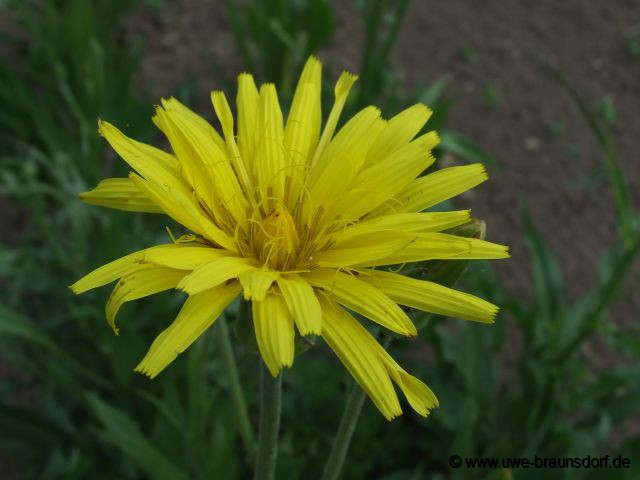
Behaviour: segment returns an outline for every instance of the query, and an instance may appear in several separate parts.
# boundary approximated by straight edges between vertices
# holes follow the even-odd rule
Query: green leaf
[[[132,461],[150,478],[161,480],[189,480],[189,475],[175,465],[161,452],[141,433],[137,422],[121,411],[101,400],[97,395],[91,393],[86,395],[90,407],[103,425],[102,435],[103,439],[117,448],[128,458]]]
[[[432,107],[439,101],[443,94],[446,87],[447,82],[447,78],[443,77],[432,83],[420,91],[417,95],[420,101],[430,107]]]
[[[492,156],[480,147],[463,135],[459,133],[447,130],[440,131],[440,148],[472,163],[479,162],[487,166],[496,169],[500,167]]]
[[[57,444],[68,438],[68,434],[48,419],[42,416],[36,411],[30,409],[0,405],[0,431],[2,431],[0,438],[0,444],[5,444],[20,443],[24,446],[31,447],[36,443],[42,446],[49,446]]]
[[[640,254],[640,237],[638,237],[633,244],[620,255],[608,278],[603,282],[597,291],[592,294],[595,299],[592,307],[585,315],[575,333],[560,352],[556,355],[556,361],[562,362],[573,352],[577,349],[586,338],[596,331],[608,307],[614,300],[622,287],[630,269]]]
[[[562,275],[558,265],[551,251],[533,223],[527,206],[523,204],[521,208],[521,215],[524,225],[524,241],[531,255],[534,274],[535,300],[536,310],[548,321],[557,321],[561,311],[561,306],[564,296],[564,287]],[[540,315],[536,321],[540,321]]]
[[[32,322],[19,314],[8,309],[0,303],[0,334],[6,336],[6,338],[12,338],[32,344],[45,349],[56,358],[57,362],[63,365],[82,377],[98,385],[105,386],[109,385],[99,376],[72,357],[44,332]]]
[[[294,345],[295,349],[295,356],[301,355],[313,347],[316,343],[317,338],[315,335],[311,335],[304,337],[300,335],[295,335],[295,341]]]

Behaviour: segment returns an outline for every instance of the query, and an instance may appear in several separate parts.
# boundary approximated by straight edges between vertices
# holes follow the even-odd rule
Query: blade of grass
[[[403,0],[396,2],[388,2],[384,0],[374,0],[370,2],[364,2],[362,6],[362,13],[365,26],[365,41],[363,49],[360,70],[360,84],[358,88],[356,105],[362,106],[377,100],[378,94],[387,85],[385,81],[387,73],[391,72],[389,65],[389,54],[396,40],[410,0]],[[388,23],[385,29],[385,19]]]
[[[604,156],[606,166],[613,190],[617,216],[618,216],[619,226],[624,244],[627,248],[631,247],[636,237],[635,221],[631,206],[629,193],[618,158],[615,152],[611,135],[600,124],[576,90],[564,75],[554,66],[546,64],[553,74],[573,100],[592,131]]]
[[[225,4],[227,13],[231,26],[236,44],[242,57],[245,68],[250,72],[254,72],[255,63],[254,61],[246,40],[248,38],[247,33],[241,22],[238,14],[240,9],[235,0],[226,0]]]
[[[572,341],[560,351],[555,360],[556,363],[561,363],[565,361],[568,356],[576,350],[583,341],[597,329],[603,315],[608,307],[616,297],[623,284],[627,274],[631,267],[637,259],[640,253],[640,238],[636,238],[634,243],[627,249],[617,263],[609,279],[602,287],[598,296],[598,300],[595,306],[587,315],[587,317],[580,330]]]
[[[104,438],[134,462],[151,478],[162,480],[187,480],[189,476],[166,458],[164,454],[156,449],[140,431],[138,424],[131,418],[116,408],[106,403],[94,394],[88,394],[87,399],[91,408],[102,424],[104,429],[102,434]]]
[[[535,305],[542,309],[546,318],[552,321],[560,316],[563,291],[563,281],[561,272],[556,261],[551,252],[533,223],[527,206],[524,203],[521,207],[521,217],[524,225],[525,235],[525,242],[528,248],[531,253],[534,273],[536,297],[535,298]]]
[[[470,162],[479,162],[494,169],[500,168],[493,157],[462,134],[448,130],[440,131],[440,143],[439,147]]]
[[[0,332],[5,338],[12,337],[31,344],[35,344],[46,349],[58,362],[62,362],[69,368],[86,379],[103,388],[109,388],[111,384],[77,361],[66,352],[53,340],[33,323],[16,312],[11,311],[0,304]]]

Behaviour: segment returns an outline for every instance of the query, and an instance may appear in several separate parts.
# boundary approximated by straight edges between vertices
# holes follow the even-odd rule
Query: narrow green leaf
[[[483,163],[487,166],[495,169],[500,168],[494,158],[485,151],[462,134],[447,130],[440,131],[440,148],[472,163],[477,162]]]
[[[635,220],[631,205],[628,187],[618,158],[615,151],[609,131],[602,127],[596,117],[592,113],[577,91],[559,69],[547,63],[547,66],[573,100],[592,131],[603,154],[609,177],[613,190],[620,231],[625,244],[628,248],[637,236],[635,225]]]
[[[623,284],[630,269],[640,254],[640,236],[635,241],[620,257],[609,278],[605,280],[598,290],[594,294],[597,299],[592,308],[585,316],[580,326],[573,337],[559,353],[555,359],[557,363],[561,363],[579,347],[586,338],[596,331],[608,307],[616,297]]]
[[[47,350],[60,362],[80,375],[84,378],[104,387],[108,387],[109,384],[100,377],[73,358],[45,333],[29,320],[23,317],[19,314],[8,309],[0,303],[0,334],[36,345]]]
[[[141,433],[137,422],[121,411],[106,403],[95,394],[87,394],[87,399],[91,408],[103,426],[102,434],[104,439],[113,445],[138,466],[150,478],[161,480],[189,480],[189,475],[175,465],[161,452]]]
[[[34,444],[38,444],[44,446],[57,444],[67,439],[68,435],[65,431],[41,415],[36,411],[30,409],[0,405],[0,431],[2,431],[0,438],[0,444],[6,444],[18,443],[33,448]]]
[[[442,77],[429,85],[422,90],[418,95],[419,100],[426,105],[431,107],[437,103],[441,98],[443,94],[447,84],[447,77]]]
[[[562,275],[558,265],[552,253],[547,245],[540,235],[533,223],[527,207],[523,204],[521,208],[521,215],[524,225],[524,240],[531,254],[534,273],[535,297],[535,304],[540,310],[547,320],[555,320],[559,317],[563,298],[563,291],[564,287]]]

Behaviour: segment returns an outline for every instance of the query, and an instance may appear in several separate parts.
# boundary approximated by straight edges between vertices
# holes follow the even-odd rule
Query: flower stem
[[[359,419],[366,396],[366,393],[361,389],[357,383],[354,384],[344,409],[340,424],[336,433],[330,454],[326,462],[323,474],[321,480],[337,480],[340,476],[349,447]],[[392,341],[392,337],[388,336],[382,342],[382,346],[386,350]]]
[[[355,382],[347,401],[333,445],[323,473],[322,480],[337,480],[341,472],[351,440],[356,428],[366,395],[364,391]]]
[[[233,350],[226,318],[223,317],[218,320],[220,333],[220,344],[224,366],[228,374],[229,385],[230,393],[238,419],[240,434],[246,451],[251,462],[255,461],[256,449],[256,445],[254,433],[251,425],[243,393]]]
[[[256,462],[254,480],[273,480],[275,475],[275,470],[277,458],[278,436],[281,405],[282,372],[275,378],[273,378],[262,360],[260,360],[260,418],[258,452]]]

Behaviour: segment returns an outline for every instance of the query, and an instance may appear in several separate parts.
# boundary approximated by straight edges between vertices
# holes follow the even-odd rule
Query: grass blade
[[[154,447],[140,431],[137,423],[121,411],[106,403],[97,396],[89,393],[87,397],[90,406],[103,425],[103,436],[106,441],[112,444],[135,463],[151,478],[162,480],[188,480],[189,476],[167,459],[165,455]]]
[[[634,216],[631,206],[629,193],[618,158],[615,152],[611,136],[600,124],[576,90],[559,70],[551,65],[547,65],[553,74],[573,100],[587,123],[594,134],[604,156],[606,168],[612,185],[617,215],[623,240],[626,247],[631,247],[636,237],[634,222]]]
[[[440,133],[440,143],[439,147],[446,151],[458,156],[463,159],[473,163],[478,162],[482,163],[489,167],[496,169],[498,168],[497,163],[493,157],[462,134],[451,131],[445,130]]]

